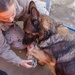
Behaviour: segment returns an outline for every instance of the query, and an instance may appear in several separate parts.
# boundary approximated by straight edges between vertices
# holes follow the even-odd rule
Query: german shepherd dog
[[[28,12],[29,16],[27,18],[24,22],[24,29],[23,27],[24,33],[23,44],[28,45],[33,43],[34,41],[35,43],[40,50],[36,50],[33,54],[34,56],[38,58],[40,64],[47,64],[54,75],[75,75],[75,40],[74,36],[70,31],[70,30],[60,24],[59,24],[53,20],[53,19],[46,15],[42,14],[40,14],[38,10],[37,11],[36,6],[34,2],[32,0],[29,5],[29,9]]]

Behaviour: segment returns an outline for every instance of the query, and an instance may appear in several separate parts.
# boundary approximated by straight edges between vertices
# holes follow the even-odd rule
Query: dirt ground
[[[63,4],[59,3],[61,1],[59,0],[58,0],[59,2],[56,3],[56,2],[53,3],[51,7],[50,16],[58,22],[59,22],[63,23],[72,27],[75,27],[75,10],[73,8],[69,8],[69,5],[72,5],[69,3],[72,3],[74,0],[67,0],[69,2],[64,3],[66,4],[61,3]],[[7,72],[8,75],[52,75],[49,70],[46,66],[41,66],[39,65],[35,68],[30,69],[26,69],[21,67],[16,67],[18,66],[11,64],[13,63],[7,63],[4,59],[0,58],[0,69],[6,72]],[[25,50],[19,51],[21,50],[14,50],[16,49],[12,50],[19,56],[24,59],[25,59]],[[62,0],[62,1],[66,1],[66,0]],[[75,32],[72,33],[75,34]],[[19,25],[21,24],[20,22]],[[71,2],[69,1],[73,1]]]

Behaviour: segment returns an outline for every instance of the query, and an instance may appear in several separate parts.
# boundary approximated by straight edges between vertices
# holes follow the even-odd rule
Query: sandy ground
[[[75,27],[75,10],[71,8],[69,8],[66,6],[72,2],[69,2],[74,0],[68,0],[68,1],[65,5],[58,3],[58,2],[52,5],[51,9],[50,16],[58,22],[60,22],[70,26]],[[8,75],[52,75],[46,66],[41,66],[39,65],[35,68],[30,69],[26,69],[21,67],[16,67],[18,66],[11,64],[13,63],[7,63],[4,59],[0,58],[0,69],[6,72],[7,72]],[[24,59],[25,59],[25,50],[19,51],[21,50],[15,50],[14,48],[14,52],[19,56]],[[75,32],[72,33],[75,34]],[[21,24],[20,22],[19,25]],[[67,0],[63,0],[65,1]]]
[[[41,66],[39,65],[35,68],[30,69],[26,69],[22,67],[16,67],[18,66],[11,64],[13,63],[8,63],[3,59],[0,58],[0,69],[6,72],[7,72],[8,75],[52,75],[46,66]],[[25,50],[19,51],[21,50],[15,50],[14,48],[14,53],[15,51],[17,55],[24,59],[25,59]]]

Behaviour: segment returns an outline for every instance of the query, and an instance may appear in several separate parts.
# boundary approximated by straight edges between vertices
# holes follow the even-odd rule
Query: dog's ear
[[[34,7],[36,8],[36,6],[34,2],[35,1],[31,1],[29,4],[28,13],[29,15],[33,6]]]
[[[39,20],[39,15],[40,17],[39,12],[34,6],[31,10],[31,19],[34,20]]]
[[[39,12],[34,6],[31,10],[31,21],[33,25],[36,29],[39,29],[40,21],[39,17],[40,19],[40,16]]]

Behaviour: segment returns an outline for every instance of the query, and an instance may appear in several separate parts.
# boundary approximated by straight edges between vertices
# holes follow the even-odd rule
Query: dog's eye
[[[30,35],[30,33],[25,32],[25,34]]]

